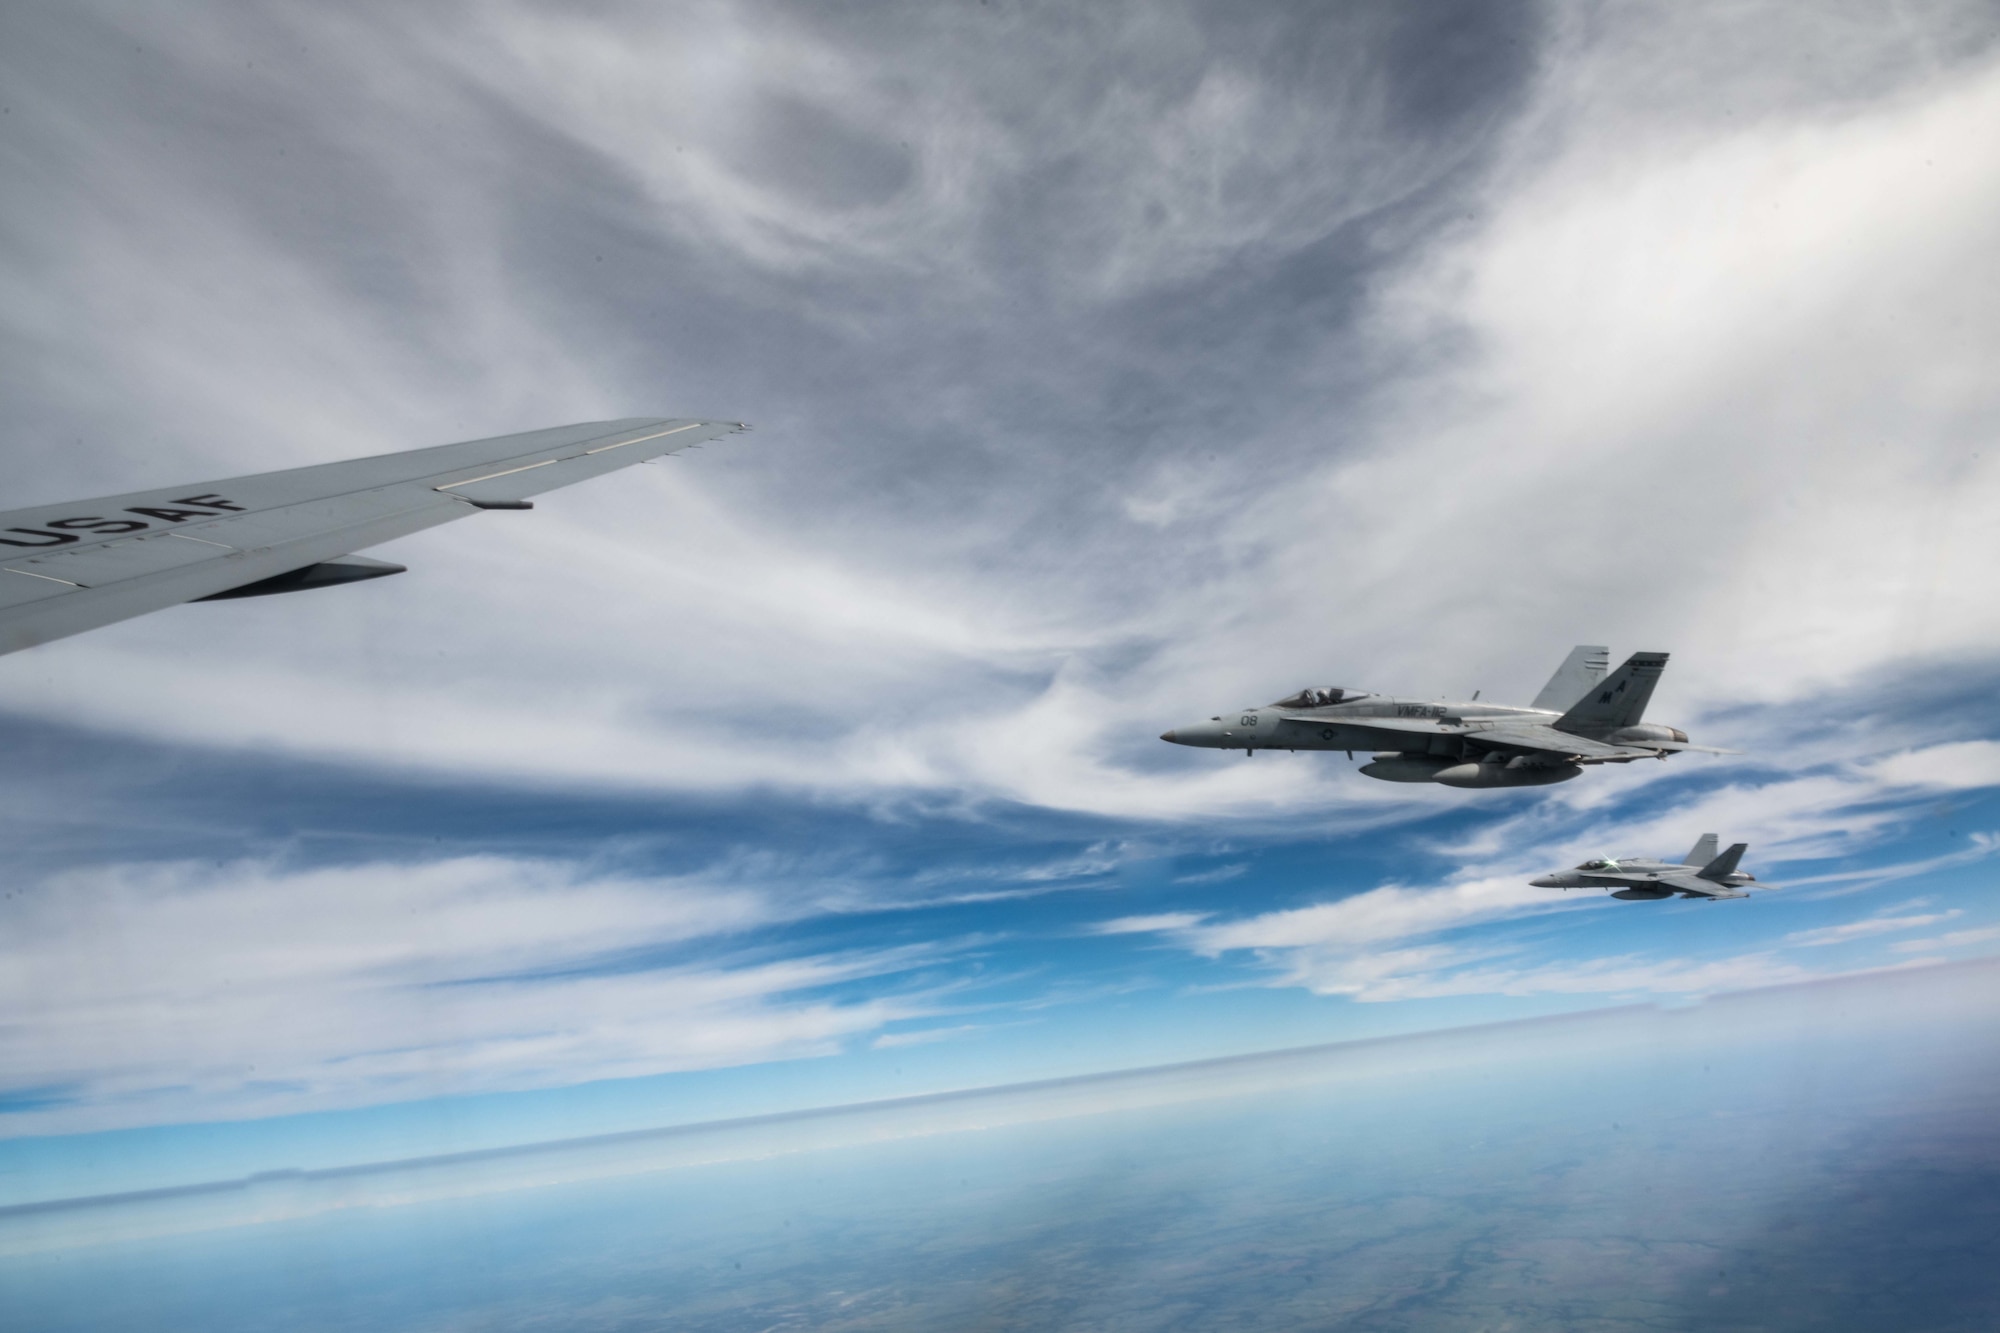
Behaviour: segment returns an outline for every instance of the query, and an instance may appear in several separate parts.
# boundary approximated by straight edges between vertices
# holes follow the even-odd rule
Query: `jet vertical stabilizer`
[[[1693,866],[1705,866],[1716,859],[1719,851],[1719,837],[1713,833],[1704,833],[1699,839],[1692,849],[1684,859],[1682,864]]]
[[[1601,645],[1580,645],[1576,646],[1530,705],[1537,710],[1561,713],[1575,705],[1606,676],[1609,666],[1609,648]]]
[[[1554,725],[1557,729],[1577,735],[1598,736],[1634,727],[1639,724],[1669,655],[1662,652],[1634,653],[1616,670],[1565,712]],[[1676,736],[1661,739],[1681,739]]]
[[[1747,848],[1747,843],[1737,843],[1731,845],[1726,851],[1709,862],[1697,874],[1697,878],[1721,882],[1736,872],[1736,868]]]

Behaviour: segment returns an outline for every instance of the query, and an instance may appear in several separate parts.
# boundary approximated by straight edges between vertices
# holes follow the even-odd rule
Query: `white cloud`
[[[1928,954],[1936,951],[1958,949],[2000,940],[2000,926],[1975,928],[1946,933],[1938,937],[1898,942],[1890,946],[1893,952],[1911,954]]]
[[[989,1030],[993,1025],[987,1024],[960,1024],[941,1027],[883,1033],[875,1037],[869,1044],[873,1049],[892,1049],[955,1039],[972,1033]]]
[[[1314,380],[1262,386],[1289,404],[1246,424],[1219,463],[1189,452],[1109,456],[1089,484],[1132,509],[1132,524],[1045,526],[1073,482],[974,455],[901,499],[830,519],[815,479],[868,467],[868,449],[812,451],[856,404],[909,403],[908,431],[985,443],[988,412],[887,352],[981,329],[1010,288],[1061,293],[1063,317],[1300,254],[1458,160],[1384,129],[1376,73],[1360,53],[1323,103],[1291,97],[1220,53],[1192,80],[1101,82],[1071,51],[1007,44],[1020,84],[973,79],[951,62],[886,68],[868,48],[780,15],[721,5],[609,17],[502,7],[481,23],[408,15],[386,32],[334,11],[294,16],[319,61],[369,72],[369,105],[314,127],[332,157],[365,162],[380,210],[365,221],[423,281],[378,288],[273,234],[256,188],[207,185],[208,139],[171,133],[168,153],[101,131],[59,91],[87,81],[53,70],[32,94],[71,113],[60,161],[144,196],[143,226],[67,178],[19,219],[83,303],[33,289],[27,338],[123,383],[123,435],[177,422],[165,446],[88,465],[196,475],[684,402],[720,391],[684,364],[635,374],[623,324],[545,309],[510,272],[508,222],[564,196],[522,196],[486,107],[504,105],[606,176],[602,223],[654,248],[681,247],[822,336],[872,351],[881,376],[829,397],[739,378],[779,415],[749,441],[554,497],[531,520],[464,523],[396,546],[417,572],[384,586],[171,613],[0,663],[9,697],[41,714],[126,731],[534,781],[737,791],[768,785],[865,799],[919,790],[1160,819],[1327,808],[1358,825],[1490,798],[1358,781],[1341,760],[1156,753],[1161,727],[1314,680],[1522,698],[1578,636],[1677,651],[1656,711],[1673,720],[1722,701],[1792,699],[1906,658],[1979,660],[2000,651],[1992,524],[2000,457],[1981,447],[2000,411],[1987,368],[2000,346],[2000,175],[1980,148],[2000,97],[1992,67],[1923,74],[1862,42],[1838,54],[1868,89],[1761,85],[1799,72],[1713,50],[1708,10],[1568,34],[1458,228],[1368,279],[1358,336],[1381,356],[1376,396],[1328,403]],[[788,98],[865,164],[911,164],[895,190],[831,207],[772,158]],[[217,21],[146,35],[253,106],[286,105],[246,31]],[[1054,156],[1093,184],[1055,199],[1061,253],[1002,256],[979,242],[1011,222]],[[1199,63],[1203,34],[1175,12],[1100,17],[1106,32]],[[804,282],[872,278],[915,283],[904,322]],[[1094,412],[1115,355],[1063,389]],[[1704,760],[1578,781],[1598,795]],[[46,406],[59,417],[103,398],[96,376]],[[1992,771],[1990,756],[1964,755],[1960,779]],[[1744,42],[1796,42],[1761,25]],[[1711,114],[1718,85],[1741,114]]]
[[[1562,894],[1529,886],[1516,877],[1492,877],[1428,889],[1386,886],[1326,903],[1257,915],[1243,920],[1202,926],[1188,940],[1200,952],[1214,954],[1237,949],[1353,948],[1562,906]]]
[[[1690,993],[1802,976],[1775,953],[1527,962],[1452,934],[1563,908],[1527,876],[1594,852],[1675,854],[1710,829],[1766,858],[1847,855],[1901,824],[1924,793],[2000,785],[2000,744],[1869,730],[1865,711],[1808,740],[1780,730],[1758,757],[1603,769],[1534,798],[1370,783],[1337,756],[1185,754],[1151,740],[1164,726],[1314,682],[1524,699],[1577,638],[1677,653],[1654,712],[1671,721],[1748,699],[1823,722],[1825,691],[1921,665],[1990,663],[2000,652],[2000,383],[1999,67],[1934,64],[1958,16],[1898,43],[1849,12],[1840,24],[1677,4],[1564,21],[1500,153],[1393,133],[1367,42],[1334,43],[1314,91],[1267,84],[1172,7],[1093,10],[1096,40],[1171,57],[1156,83],[1016,27],[920,61],[773,11],[709,3],[639,11],[306,9],[248,26],[215,9],[98,16],[145,37],[157,82],[70,63],[87,42],[0,54],[28,144],[0,217],[25,259],[6,274],[6,331],[35,357],[10,400],[13,471],[53,498],[630,412],[714,410],[763,421],[760,435],[397,544],[413,574],[366,588],[175,611],[0,661],[9,708],[122,733],[513,782],[874,800],[910,793],[1182,821],[1311,812],[1320,832],[1513,800],[1520,811],[1462,844],[1481,876],[1229,920],[1193,911],[1122,917],[1097,929],[1256,958],[1284,982],[1372,1001],[1443,994]],[[564,867],[490,860],[302,872],[264,866],[100,872],[13,901],[0,949],[4,1068],[109,1103],[100,1118],[240,1114],[809,1054],[877,1033],[921,1000],[826,1001],[817,989],[905,967],[903,951],[607,966],[625,952],[723,940],[796,910],[785,894],[721,884],[580,878]],[[1005,897],[1117,867],[1108,853],[918,894]],[[1635,789],[1710,762],[1743,764],[1741,780],[1635,819]],[[1376,212],[1420,186],[1459,221],[1412,250],[1419,222]],[[280,147],[327,169],[319,191],[274,186]],[[622,237],[622,280],[591,289],[576,279]],[[1960,948],[1988,937],[1966,929],[1892,949]],[[1231,326],[1253,299],[1276,307],[1268,329]],[[1174,362],[1138,318],[1195,347]],[[701,345],[657,333],[698,320]]]
[[[1885,784],[1939,790],[1970,789],[2000,785],[2000,741],[1970,740],[1937,745],[1901,752],[1876,761],[1868,766],[1872,775]]]
[[[1408,275],[1389,306],[1414,337],[1458,334],[1474,354],[1414,383],[1379,456],[1334,464],[1314,486],[1287,489],[1328,537],[1289,553],[1300,573],[1338,567],[1356,595],[1316,638],[1383,640],[1379,626],[1438,624],[1391,649],[1404,677],[1451,642],[1510,643],[1509,660],[1554,657],[1575,625],[1632,646],[1675,649],[1660,711],[1727,701],[1795,698],[1912,654],[1991,654],[2000,649],[1994,529],[1976,518],[2000,497],[2000,454],[1983,446],[2000,414],[2000,394],[1983,370],[2000,338],[1988,292],[2000,281],[2000,170],[1977,148],[2000,107],[2000,72],[1990,67],[1882,104],[1760,116],[1699,136],[1654,134],[1621,103],[1620,71],[1585,51],[1579,65],[1550,71],[1566,117],[1562,152],[1524,145],[1530,171],[1496,173],[1492,220]],[[1412,581],[1407,570],[1442,565],[1454,576]],[[1422,496],[1421,503],[1383,506],[1383,495]],[[1913,520],[1883,531],[1892,512]]]
[[[1295,974],[1300,982],[1319,993],[1348,995],[1364,1003],[1472,995],[1588,994],[1613,996],[1704,995],[1812,979],[1816,973],[1768,953],[1752,953],[1720,958],[1697,959],[1626,956],[1572,960],[1525,967],[1453,967],[1449,956],[1432,956],[1426,951],[1412,951],[1386,965],[1373,958],[1334,960],[1324,966],[1305,961]]]
[[[1090,928],[1091,933],[1107,935],[1184,931],[1199,924],[1207,919],[1207,914],[1191,912],[1170,912],[1117,918],[1097,923]]]
[[[1367,1003],[1486,994],[1520,996],[1547,994],[1638,995],[1705,994],[1808,979],[1814,972],[1765,951],[1718,958],[1654,958],[1632,955],[1501,965],[1496,957],[1527,952],[1523,945],[1488,941],[1477,944],[1447,943],[1433,938],[1455,927],[1562,907],[1545,889],[1518,895],[1502,883],[1484,882],[1431,890],[1381,889],[1309,908],[1264,914],[1225,924],[1182,923],[1169,916],[1114,924],[1169,933],[1193,951],[1213,956],[1235,950],[1252,950],[1273,973],[1272,984],[1302,987],[1317,994],[1346,996]]]
[[[1720,959],[1651,959],[1635,955],[1506,966],[1492,963],[1497,954],[1522,952],[1516,944],[1447,944],[1432,938],[1455,928],[1566,908],[1578,900],[1509,879],[1486,879],[1432,889],[1387,887],[1311,907],[1258,915],[1239,921],[1182,929],[1177,933],[1187,947],[1212,956],[1232,950],[1252,950],[1277,971],[1276,983],[1371,1002],[1483,994],[1519,996],[1554,993],[1619,995],[1708,993],[1803,979],[1808,971],[1765,952]]]
[[[1240,878],[1250,871],[1249,863],[1234,863],[1213,868],[1209,870],[1177,875],[1173,882],[1181,886],[1221,883]]]
[[[1926,927],[1962,915],[1959,909],[1944,912],[1911,914],[1902,916],[1876,916],[1831,926],[1792,932],[1784,937],[1782,943],[1797,947],[1814,947],[1841,944],[1878,935]]]
[[[8,898],[0,941],[0,1001],[12,1018],[0,1038],[0,1063],[11,1085],[59,1089],[79,1103],[9,1117],[14,1132],[64,1131],[123,1123],[258,1115],[827,1054],[894,1021],[927,1013],[924,1000],[886,995],[840,1003],[821,993],[832,984],[887,975],[941,956],[934,945],[789,957],[729,956],[727,939],[783,915],[766,893],[688,881],[590,878],[551,863],[472,858],[424,864],[377,864],[292,871],[266,865],[118,867],[67,874]]]

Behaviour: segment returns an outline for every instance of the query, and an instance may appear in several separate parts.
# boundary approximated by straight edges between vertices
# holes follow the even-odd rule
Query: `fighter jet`
[[[532,496],[746,429],[740,422],[640,418],[587,423],[237,478],[0,513],[0,655],[184,602],[255,596],[313,589],[405,572],[406,567],[353,552],[481,511],[533,509]]]
[[[1385,781],[1438,783],[1459,788],[1493,788],[1552,784],[1578,777],[1584,766],[1665,757],[1683,751],[1734,753],[1690,744],[1683,730],[1642,721],[1644,711],[1669,656],[1662,652],[1637,652],[1607,676],[1608,648],[1588,645],[1576,647],[1529,707],[1484,703],[1416,700],[1345,688],[1309,688],[1266,706],[1246,708],[1162,733],[1161,740],[1183,745],[1222,749],[1377,751],[1361,773]]]
[[[1529,881],[1534,887],[1604,887],[1612,889],[1611,897],[1627,900],[1657,900],[1675,896],[1712,900],[1749,897],[1740,886],[1756,882],[1754,876],[1735,869],[1748,846],[1742,842],[1717,855],[1718,837],[1713,833],[1703,834],[1688,855],[1679,864],[1648,858],[1600,858],[1586,861],[1573,870],[1556,872]]]

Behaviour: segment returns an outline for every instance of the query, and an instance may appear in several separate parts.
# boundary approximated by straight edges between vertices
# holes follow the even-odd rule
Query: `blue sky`
[[[850,9],[721,3],[681,7],[195,7],[173,17],[90,3],[2,19],[5,342],[0,418],[15,506],[626,414],[711,414],[755,422],[754,435],[381,549],[413,572],[369,587],[180,609],[0,660],[10,882],[0,903],[0,1179],[15,1197],[582,1133],[1742,989],[2000,952],[1990,886],[2000,768],[1993,669],[2000,178],[1985,147],[2000,99],[1991,7],[1701,6],[1298,7],[939,5]],[[1153,739],[1166,726],[1316,684],[1525,701],[1577,641],[1675,654],[1650,715],[1747,754],[1595,771],[1556,789],[1483,793],[1372,783],[1341,756],[1189,753]],[[1595,853],[1677,854],[1712,829],[1784,891],[1722,905],[1565,899],[1524,881]]]

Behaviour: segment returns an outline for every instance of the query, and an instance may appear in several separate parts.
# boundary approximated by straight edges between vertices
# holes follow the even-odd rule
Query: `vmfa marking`
[[[169,501],[171,506],[132,506],[117,512],[142,516],[150,522],[134,518],[107,518],[95,516],[68,517],[49,521],[41,527],[11,527],[3,531],[19,535],[14,537],[0,536],[0,544],[23,548],[46,548],[76,543],[82,540],[79,533],[101,536],[123,535],[146,530],[160,524],[178,524],[192,519],[213,518],[224,512],[244,512],[243,507],[218,495],[205,494]]]

